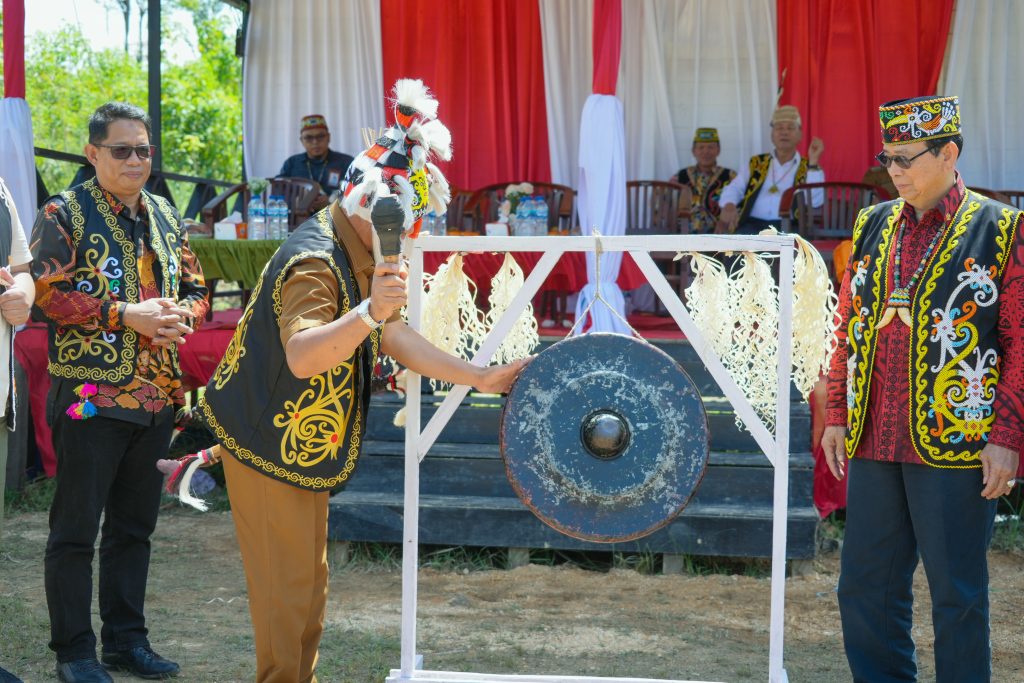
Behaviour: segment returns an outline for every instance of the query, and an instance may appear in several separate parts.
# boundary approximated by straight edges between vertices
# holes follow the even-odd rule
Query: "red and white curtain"
[[[3,0],[3,24],[4,96],[0,101],[0,174],[10,191],[23,227],[27,234],[31,229],[37,206],[37,191],[31,114],[25,96],[24,37],[25,8],[23,0]]]
[[[885,100],[940,92],[961,95],[967,144],[961,166],[968,183],[995,189],[1024,188],[1024,128],[1012,120],[1020,94],[1015,66],[1024,63],[1024,4],[987,0],[905,0],[896,7],[880,0],[632,0],[623,3],[619,74],[615,92],[624,108],[626,169],[628,178],[663,179],[689,163],[693,130],[699,126],[717,126],[722,139],[721,164],[736,168],[770,146],[767,123],[781,88],[781,104],[797,104],[804,118],[805,146],[812,136],[822,136],[827,147],[822,162],[829,180],[859,180],[880,148],[876,109]],[[288,3],[256,2],[252,4],[245,76],[245,150],[250,175],[274,175],[285,156],[300,151],[297,126],[301,115],[320,112],[328,117],[335,148],[352,153],[361,150],[360,127],[385,125],[387,91],[398,77],[420,77],[439,95],[441,118],[453,132],[454,158],[445,170],[456,187],[470,189],[494,182],[536,180],[578,185],[580,119],[593,76],[592,27],[603,19],[592,0],[449,0],[423,4],[396,0],[294,0]]]

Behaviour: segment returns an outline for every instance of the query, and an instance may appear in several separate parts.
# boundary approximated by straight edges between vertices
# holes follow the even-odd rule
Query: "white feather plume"
[[[395,84],[393,91],[396,103],[413,108],[427,118],[435,118],[437,114],[438,104],[437,100],[432,97],[428,88],[418,79],[399,79]]]
[[[374,166],[364,172],[361,180],[342,201],[342,207],[348,215],[357,215],[369,221],[373,201],[380,196],[389,196],[390,193],[386,184],[383,180],[381,168]],[[363,206],[363,198],[368,198],[367,206]]]
[[[407,179],[396,174],[392,179],[398,191],[396,195],[401,203],[404,216],[403,227],[407,230],[411,228],[415,219],[413,215],[412,205],[416,195],[414,188]]]

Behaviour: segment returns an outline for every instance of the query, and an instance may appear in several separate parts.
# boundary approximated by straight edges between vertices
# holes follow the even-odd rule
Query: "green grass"
[[[1018,496],[1016,506],[1010,498],[1002,498],[1000,510],[1005,506],[1009,508],[1009,513],[999,515],[994,528],[991,546],[995,549],[1005,551],[1024,551],[1024,523],[1022,523],[1022,514],[1024,514],[1024,500]]]
[[[4,495],[5,509],[7,513],[38,512],[45,512],[49,510],[52,502],[56,487],[56,479],[41,477],[30,482],[20,491],[6,491]]]
[[[317,669],[318,679],[325,681],[336,681],[340,683],[365,683],[369,681],[383,681],[390,669],[399,667],[400,657],[400,638],[396,635],[377,635],[348,629],[338,625],[330,625],[325,628],[320,647],[320,659]]]

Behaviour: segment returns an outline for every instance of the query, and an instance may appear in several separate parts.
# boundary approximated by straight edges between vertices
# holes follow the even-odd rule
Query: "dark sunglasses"
[[[112,157],[117,160],[125,160],[129,158],[133,150],[140,160],[149,160],[155,153],[156,145],[140,145],[136,146],[124,145],[112,145],[96,143],[94,146],[108,148]]]
[[[327,134],[315,134],[311,135],[305,135],[301,137],[301,141],[308,142],[321,141],[327,138]]]
[[[931,150],[926,148],[925,150],[909,158],[902,156],[889,156],[884,151],[879,153],[875,158],[882,166],[888,169],[892,163],[903,169],[909,169],[913,161]]]

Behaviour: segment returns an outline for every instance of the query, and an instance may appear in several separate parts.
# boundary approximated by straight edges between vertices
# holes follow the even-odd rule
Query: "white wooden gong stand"
[[[486,366],[503,339],[565,251],[594,252],[598,250],[629,253],[727,397],[774,468],[769,660],[768,683],[789,683],[783,664],[785,574],[789,457],[792,290],[794,241],[793,236],[675,235],[641,236],[515,237],[441,237],[424,235],[414,241],[410,261],[408,316],[414,330],[421,327],[423,252],[487,252],[544,251],[508,309],[485,339],[471,363]],[[697,251],[704,252],[749,251],[778,253],[780,262],[778,382],[775,436],[771,434],[694,323],[680,299],[649,255],[656,251]],[[466,395],[470,387],[455,385],[421,433],[420,375],[408,371],[406,405],[401,650],[400,669],[392,669],[384,683],[420,682],[445,683],[581,683],[588,680],[609,683],[654,683],[654,679],[537,675],[506,675],[436,671],[417,669],[416,628],[418,561],[419,464]],[[661,683],[685,683],[662,679]]]

